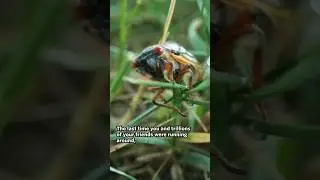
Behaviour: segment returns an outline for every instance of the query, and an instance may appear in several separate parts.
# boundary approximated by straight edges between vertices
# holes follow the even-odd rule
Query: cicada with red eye
[[[135,60],[133,66],[137,71],[143,75],[148,76],[153,80],[160,81],[164,81],[181,84],[185,85],[187,89],[191,89],[193,86],[195,84],[203,79],[203,72],[202,68],[196,59],[193,54],[188,51],[183,47],[173,42],[164,42],[166,43],[153,45],[145,48]],[[162,106],[173,109],[178,112],[183,116],[185,116],[181,111],[174,107],[164,104],[158,103],[157,101],[161,96],[165,89],[160,87],[153,99],[153,103]]]

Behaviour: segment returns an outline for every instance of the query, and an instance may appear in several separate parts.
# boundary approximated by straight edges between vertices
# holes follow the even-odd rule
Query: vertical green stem
[[[136,16],[139,11],[140,6],[142,2],[139,0],[136,1],[136,5],[131,13],[128,13],[127,8],[127,0],[121,0],[120,7],[120,15],[121,13],[120,20],[120,36],[119,40],[120,44],[119,53],[119,61],[120,63],[119,70],[116,77],[115,78],[111,83],[110,94],[110,102],[112,102],[119,91],[121,89],[123,81],[123,77],[129,72],[130,68],[130,62],[125,58],[125,54],[127,41],[127,35],[129,34],[132,24],[132,19]]]
[[[178,108],[180,111],[182,107],[183,97],[182,95],[183,93],[181,89],[173,89],[173,95],[172,104],[177,108]],[[174,123],[177,127],[178,126],[181,124],[181,115],[179,113],[175,112],[174,113]],[[172,147],[175,148],[176,143],[176,139],[178,138],[173,138],[172,143]]]
[[[127,0],[121,0],[120,5],[121,16],[120,17],[120,39],[119,37],[120,45],[119,57],[120,65],[120,69],[115,79],[111,82],[110,97],[110,102],[112,102],[115,97],[117,93],[120,88],[119,88],[122,81],[122,78],[126,73],[129,69],[130,66],[129,61],[128,61],[124,59],[124,55],[126,47],[126,37],[128,32],[127,23]]]
[[[120,44],[119,46],[120,50],[119,57],[120,64],[123,64],[124,58],[124,52],[126,48],[126,40],[127,30],[126,26],[127,22],[127,0],[121,0],[120,5],[120,14],[121,12],[120,21],[120,36],[119,40]]]

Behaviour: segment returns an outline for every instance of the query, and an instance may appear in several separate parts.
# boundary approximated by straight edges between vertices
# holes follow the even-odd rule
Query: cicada
[[[180,45],[174,42],[167,42],[160,44],[152,45],[144,49],[138,56],[133,63],[133,67],[142,75],[147,76],[153,80],[160,81],[166,81],[172,83],[177,83],[185,85],[187,89],[191,89],[195,84],[203,79],[203,71],[201,66],[196,59],[195,56]],[[185,116],[181,111],[176,108],[157,101],[162,95],[165,90],[164,88],[158,88],[158,92],[156,94],[153,98],[153,103],[162,106],[175,110],[183,116]]]

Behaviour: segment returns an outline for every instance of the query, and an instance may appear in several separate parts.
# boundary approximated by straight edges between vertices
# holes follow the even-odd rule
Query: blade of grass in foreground
[[[188,35],[189,41],[191,44],[194,50],[199,51],[209,51],[209,47],[207,43],[201,38],[197,31],[199,27],[200,27],[202,22],[201,19],[197,18],[198,19],[194,19],[190,25],[188,31]]]
[[[200,91],[207,89],[210,85],[210,81],[211,80],[207,79],[203,81],[198,85],[194,88],[189,91],[189,93]]]
[[[120,44],[119,59],[120,65],[118,66],[119,70],[116,77],[111,81],[110,92],[110,102],[112,102],[113,101],[122,85],[122,79],[125,74],[129,71],[130,65],[129,60],[128,62],[126,58],[125,60],[125,53],[124,53],[126,48],[127,34],[128,29],[127,26],[127,0],[121,0],[120,3],[120,40],[119,38]]]
[[[210,5],[209,0],[197,0],[197,4],[202,16],[204,22],[207,28],[208,28],[208,32],[210,32]]]
[[[137,180],[137,179],[129,175],[122,171],[117,169],[110,166],[110,171],[118,174],[131,180]]]
[[[129,14],[127,11],[127,0],[121,0],[120,3],[121,16],[120,17],[120,48],[119,55],[120,65],[119,70],[116,77],[112,80],[110,90],[110,102],[112,102],[122,86],[123,82],[123,77],[129,72],[130,68],[130,61],[127,60],[126,57],[131,54],[126,54],[126,52],[127,36],[131,29],[132,25],[133,18],[137,16],[141,4],[141,0],[137,0],[134,9]]]
[[[141,121],[146,117],[159,108],[159,106],[155,106],[157,105],[153,106],[142,113],[128,123],[127,126],[129,127],[140,124]]]

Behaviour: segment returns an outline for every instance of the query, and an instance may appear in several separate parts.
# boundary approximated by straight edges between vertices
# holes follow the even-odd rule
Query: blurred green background
[[[108,127],[104,121],[109,117],[107,106],[100,101],[105,100],[105,85],[107,70],[106,53],[107,48],[100,44],[83,30],[81,23],[73,17],[75,6],[74,2],[58,0],[37,0],[25,1],[16,0],[1,3],[0,10],[0,112],[0,179],[13,180],[38,179],[55,179],[66,180],[82,178],[87,172],[107,162],[105,152],[107,148]]]

